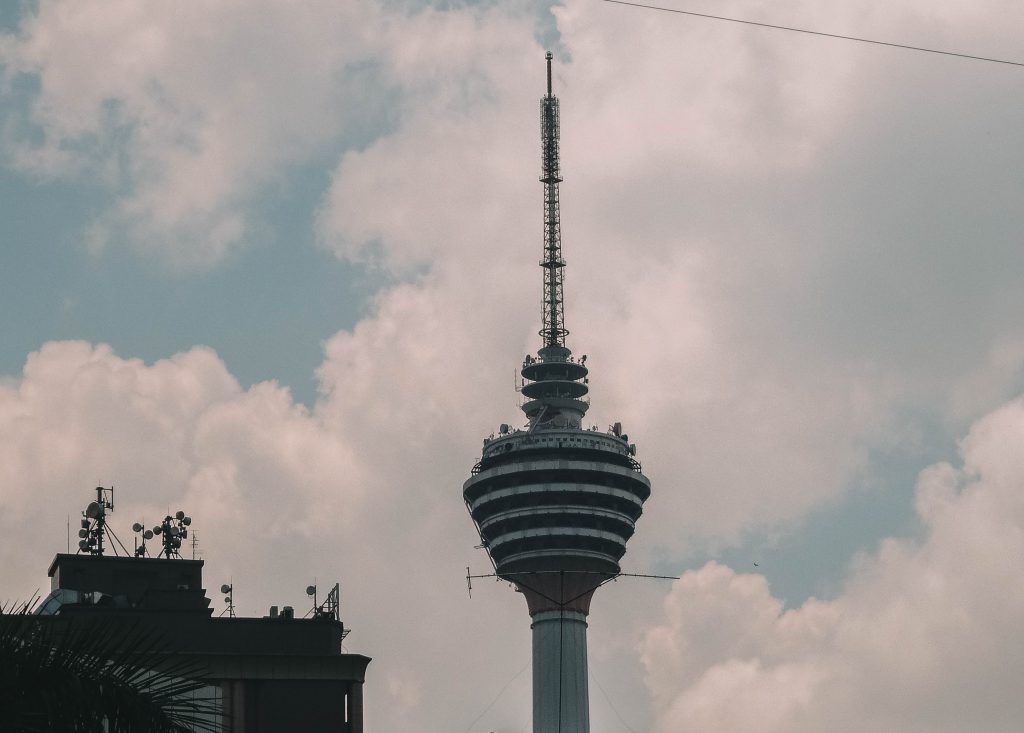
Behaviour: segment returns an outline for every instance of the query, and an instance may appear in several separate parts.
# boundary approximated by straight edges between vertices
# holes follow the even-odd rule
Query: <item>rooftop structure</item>
[[[635,447],[617,423],[607,432],[584,428],[582,421],[589,407],[586,356],[575,359],[566,344],[563,294],[565,261],[562,256],[559,202],[559,99],[552,94],[551,53],[547,54],[547,92],[540,100],[542,162],[540,179],[544,188],[544,252],[540,265],[543,271],[542,344],[536,355],[526,355],[521,367],[526,424],[518,430],[502,424],[498,437],[484,439],[483,455],[463,487],[463,496],[498,576],[514,584],[525,597],[532,621],[534,733],[589,733],[589,718],[586,631],[592,597],[599,586],[620,573],[620,562],[651,488],[635,457]]]
[[[229,608],[216,617],[203,584],[203,560],[183,559],[177,551],[192,521],[181,512],[165,518],[160,527],[161,548],[156,557],[146,557],[145,541],[155,535],[138,524],[133,528],[144,544],[122,555],[103,554],[104,538],[111,535],[106,545],[116,552],[120,543],[110,529],[107,516],[114,506],[104,489],[97,489],[98,498],[83,514],[79,554],[57,554],[50,566],[51,592],[35,609],[34,623],[62,629],[114,631],[117,637],[142,632],[159,642],[159,652],[146,657],[153,670],[172,663],[196,671],[192,677],[204,682],[207,696],[221,702],[210,728],[225,733],[289,733],[300,730],[363,733],[363,688],[369,657],[342,652],[341,644],[348,632],[340,618],[338,585],[317,605],[315,585],[305,589],[314,604],[307,618],[297,618],[292,607],[272,607],[266,617],[235,617],[232,585],[220,586]]]

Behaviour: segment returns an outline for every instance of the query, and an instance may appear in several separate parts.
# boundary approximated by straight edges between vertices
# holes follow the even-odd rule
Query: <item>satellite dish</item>
[[[88,519],[84,518],[82,518],[81,523],[81,527],[84,528],[88,528],[90,523]]]
[[[86,550],[88,547],[88,543],[87,541],[83,539],[84,540],[80,540],[79,545],[80,550]]]
[[[306,587],[306,592],[308,596],[313,596],[316,592],[316,587],[315,585],[311,585]]]
[[[132,525],[132,531],[135,532],[141,532],[143,529],[143,525],[137,522]]]
[[[180,533],[179,529],[176,527],[171,527],[169,530],[170,536],[174,537],[178,536]]]
[[[232,586],[228,584],[223,584],[221,587],[221,593],[226,594],[230,593],[232,590]]]
[[[182,519],[182,523],[186,526],[190,526],[191,522],[191,517],[187,516],[186,516]]]
[[[148,540],[153,538],[154,534],[152,530],[146,530],[143,534],[144,539]]]
[[[79,538],[84,538],[88,536],[88,530],[84,529],[80,529],[78,533]]]
[[[158,525],[153,527],[152,532],[157,535],[161,534],[162,530],[160,526]]]
[[[501,424],[499,428],[499,433],[503,435],[508,434],[511,427],[507,424]]]
[[[175,513],[175,518],[180,521],[184,519],[185,515],[183,511],[181,510],[180,510]]]
[[[87,518],[93,519],[97,518],[100,514],[100,505],[96,502],[91,502],[87,507],[85,514]]]

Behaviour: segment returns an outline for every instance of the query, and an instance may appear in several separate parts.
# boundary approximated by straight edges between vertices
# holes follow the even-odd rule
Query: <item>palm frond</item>
[[[176,733],[217,731],[222,713],[219,699],[202,679],[203,671],[198,663],[176,654],[153,629],[140,624],[138,620],[102,618],[89,619],[31,616],[31,604],[22,604],[8,609],[0,608],[0,709],[13,730],[28,733],[55,731],[74,733]]]

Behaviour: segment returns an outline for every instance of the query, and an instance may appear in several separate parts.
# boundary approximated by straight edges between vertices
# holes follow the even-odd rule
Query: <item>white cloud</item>
[[[130,242],[184,267],[209,266],[240,246],[257,222],[252,200],[268,183],[280,180],[287,166],[307,160],[348,126],[355,126],[371,105],[364,95],[379,48],[373,34],[381,24],[381,10],[372,4],[320,2],[298,8],[277,2],[170,5],[126,2],[43,2],[22,24],[17,35],[5,38],[0,50],[10,82],[18,73],[38,79],[39,90],[26,117],[10,127],[8,154],[20,169],[56,176],[85,176],[115,193],[115,203],[92,224],[89,244],[100,249],[112,238]]]
[[[365,150],[349,151],[340,162],[318,218],[320,242],[341,257],[358,261],[377,253],[383,266],[400,274],[458,256],[465,266],[477,268],[486,262],[515,260],[501,251],[504,244],[515,240],[515,228],[535,210],[528,208],[533,191],[518,184],[535,178],[539,166],[533,114],[522,114],[517,104],[539,96],[537,81],[543,75],[543,53],[533,37],[534,21],[530,16],[491,8],[451,12],[423,11],[392,31],[387,40],[389,66],[404,91],[399,107],[403,124]]]
[[[917,508],[925,530],[922,540],[886,540],[875,554],[860,558],[842,594],[832,602],[810,601],[785,611],[760,575],[740,575],[713,563],[678,580],[665,603],[663,622],[648,632],[642,648],[648,683],[659,707],[659,730],[672,731],[691,725],[711,733],[751,726],[767,731],[922,731],[960,733],[966,730],[1015,731],[1024,712],[1015,682],[1024,672],[1019,620],[1024,610],[1024,591],[1013,581],[1024,547],[1024,505],[1018,488],[1024,480],[1024,460],[1019,447],[1024,437],[1024,399],[1007,404],[975,424],[961,446],[963,468],[940,463],[922,472],[917,489]]]
[[[200,347],[148,366],[137,359],[122,359],[105,346],[94,347],[80,342],[52,342],[29,357],[21,380],[0,388],[0,432],[3,436],[3,483],[8,506],[3,520],[8,530],[21,525],[30,517],[34,522],[55,506],[68,510],[78,505],[93,482],[121,486],[128,511],[143,511],[154,520],[166,501],[184,500],[202,507],[214,525],[276,517],[275,531],[318,531],[342,503],[351,510],[361,506],[361,488],[350,468],[349,451],[303,408],[294,405],[286,390],[267,382],[243,391],[214,353]],[[34,536],[31,550],[57,549],[51,537]],[[210,496],[232,496],[232,502],[211,501]]]
[[[151,486],[156,475],[158,483],[179,481],[185,474],[181,457],[191,438],[188,426],[207,403],[228,398],[238,392],[238,385],[211,351],[199,348],[146,368],[139,360],[121,360],[106,347],[94,348],[81,342],[50,343],[28,358],[22,381],[2,388],[5,488],[14,494],[4,518],[16,525],[24,519],[27,509],[22,500],[50,492],[67,497],[74,487],[122,476],[133,483]],[[158,490],[168,485],[151,487]]]

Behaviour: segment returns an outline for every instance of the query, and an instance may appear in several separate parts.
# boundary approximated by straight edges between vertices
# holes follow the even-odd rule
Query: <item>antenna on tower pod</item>
[[[546,55],[547,71],[547,93],[540,100],[540,111],[542,154],[542,172],[540,178],[544,185],[544,258],[540,264],[544,271],[543,326],[539,333],[545,348],[564,348],[568,332],[564,325],[563,298],[564,270],[566,263],[562,256],[560,224],[559,185],[561,181],[559,155],[559,99],[552,94],[552,55],[549,51]]]

